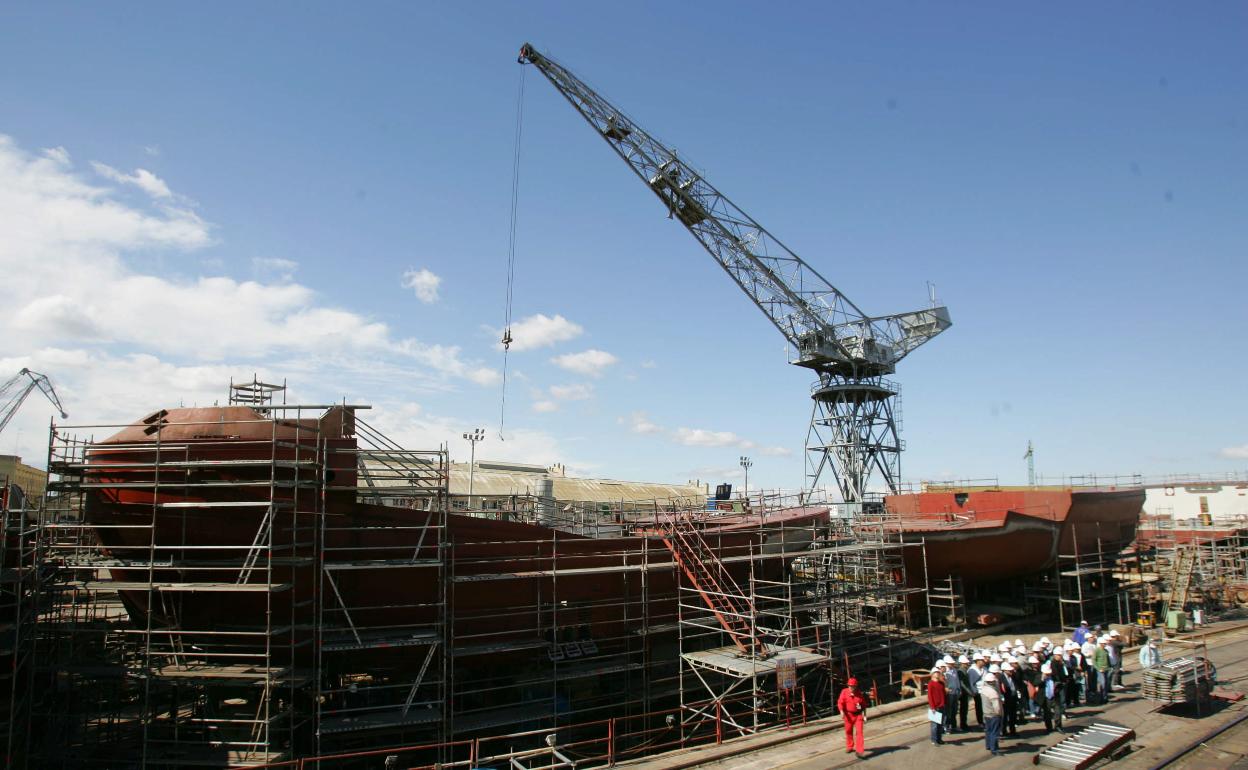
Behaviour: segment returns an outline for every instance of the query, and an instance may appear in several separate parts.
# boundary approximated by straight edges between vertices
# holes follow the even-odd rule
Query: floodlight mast
[[[813,370],[819,377],[810,394],[814,402],[807,440],[807,486],[814,489],[824,471],[832,471],[844,501],[861,502],[872,472],[878,470],[890,492],[898,488],[901,448],[895,415],[896,387],[883,376],[894,372],[898,360],[952,325],[947,308],[940,306],[889,316],[868,317],[835,287],[708,182],[698,171],[561,65],[526,43],[521,48],[518,62],[533,64],[661,200],[670,217],[679,220],[786,338],[797,354],[791,363]]]

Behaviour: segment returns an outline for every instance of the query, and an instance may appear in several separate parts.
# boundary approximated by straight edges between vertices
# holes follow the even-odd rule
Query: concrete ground
[[[1064,737],[1055,733],[1046,736],[1042,722],[1032,721],[1020,728],[1018,737],[1001,739],[1002,757],[993,757],[985,750],[982,731],[946,736],[946,746],[930,745],[925,710],[905,707],[891,713],[883,706],[866,723],[867,755],[861,759],[846,753],[839,719],[826,720],[789,733],[790,739],[772,746],[785,736],[771,733],[713,746],[691,749],[621,764],[633,770],[677,770],[683,768],[810,770],[853,767],[945,769],[979,767],[990,769],[1030,765],[1035,754]],[[1067,714],[1067,733],[1100,719],[1133,728],[1137,734],[1130,753],[1114,764],[1122,770],[1145,770],[1205,734],[1248,713],[1248,699],[1231,704],[1221,701],[1199,714],[1186,706],[1163,709],[1139,696],[1139,676],[1131,656],[1124,679],[1126,690],[1117,692],[1107,707],[1079,705]],[[1248,767],[1248,720],[1169,767],[1193,770]],[[1239,627],[1209,638],[1210,659],[1216,664],[1223,689],[1248,689],[1248,627]]]

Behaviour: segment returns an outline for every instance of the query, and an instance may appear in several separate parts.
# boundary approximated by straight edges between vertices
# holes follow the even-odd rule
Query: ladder
[[[1190,590],[1196,558],[1196,553],[1194,549],[1180,547],[1177,551],[1170,586],[1169,596],[1163,609],[1162,618],[1167,619],[1171,608],[1181,608],[1186,604]]]
[[[743,653],[752,654],[761,648],[752,627],[753,605],[745,596],[716,553],[702,535],[687,518],[678,513],[661,523],[659,528],[663,543],[671,552],[676,563],[734,643]]]

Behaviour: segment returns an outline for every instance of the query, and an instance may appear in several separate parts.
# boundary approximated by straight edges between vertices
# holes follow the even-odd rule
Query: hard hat
[[[987,672],[989,673],[984,674],[983,679],[984,681],[991,682],[996,680],[995,674],[991,672]]]
[[[1051,643],[1050,639],[1046,636],[1042,636],[1039,641],[1043,644],[1051,644]]]
[[[1040,669],[1042,673],[1052,673],[1052,668],[1050,664],[1046,662],[1046,663],[1042,664]]]
[[[960,655],[956,661],[960,664],[968,664],[971,662],[966,655]]]
[[[1024,645],[1024,642],[1020,639],[1016,639],[1013,643],[1015,647],[1020,647]]]
[[[989,667],[989,674],[995,674],[1001,672],[1001,668],[998,664],[994,664]]]
[[[943,657],[942,661],[947,664],[954,664],[955,660],[952,656],[947,654]]]
[[[938,674],[940,673],[940,669],[937,665],[937,667],[933,667],[930,672],[930,674]]]
[[[1116,638],[1120,636],[1120,633],[1115,629],[1111,629],[1108,635],[1112,638]]]
[[[1005,651],[1009,649],[1009,642],[1003,641],[998,645],[997,649],[1000,651]]]
[[[1033,664],[1037,664],[1040,662],[1038,656],[1032,655],[1027,658],[1028,663]]]
[[[972,660],[984,660],[984,654],[980,651],[975,651],[972,656]]]
[[[1080,626],[1088,626],[1089,624],[1090,623],[1086,620],[1081,620]]]
[[[1001,671],[1012,671],[1014,667],[1012,663],[1007,661],[1001,665]]]
[[[1040,641],[1036,641],[1032,646],[1032,652],[1038,652],[1044,648],[1044,643]]]
[[[994,653],[990,658],[990,662],[994,663],[998,663],[1002,661],[1002,659],[1000,655]]]
[[[847,685],[853,687],[853,686],[857,686],[858,682],[856,678],[852,677],[847,680]]]

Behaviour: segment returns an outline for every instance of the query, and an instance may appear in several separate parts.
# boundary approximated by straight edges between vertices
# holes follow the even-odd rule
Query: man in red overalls
[[[847,683],[847,687],[842,691],[837,701],[837,708],[844,720],[847,753],[856,753],[860,758],[864,752],[864,737],[865,713],[868,703],[864,695],[858,690],[856,678],[850,678]]]

